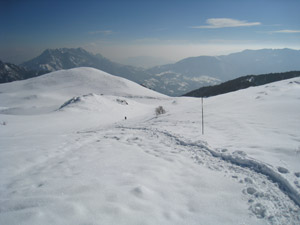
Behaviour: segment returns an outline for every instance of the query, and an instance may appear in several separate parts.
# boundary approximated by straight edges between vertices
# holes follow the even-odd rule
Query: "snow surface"
[[[79,68],[54,72],[37,78],[0,85],[0,224],[300,224],[300,218],[300,128],[300,77],[210,98],[204,99],[205,134],[201,135],[201,100],[187,97],[173,98],[154,92],[127,80],[90,68]],[[155,116],[155,108],[161,105],[167,110],[166,114]]]

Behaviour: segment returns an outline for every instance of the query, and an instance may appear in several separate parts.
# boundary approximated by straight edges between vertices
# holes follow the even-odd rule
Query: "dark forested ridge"
[[[183,95],[183,96],[200,97],[207,97],[214,96],[243,89],[250,87],[258,86],[278,81],[292,78],[300,76],[300,71],[289,71],[291,72],[278,73],[274,73],[259,75],[249,75],[245,76],[216,85],[213,86],[203,87]]]

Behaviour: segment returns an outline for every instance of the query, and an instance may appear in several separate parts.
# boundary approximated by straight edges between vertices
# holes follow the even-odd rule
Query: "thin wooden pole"
[[[203,97],[201,98],[202,104],[202,135],[204,135],[204,119],[203,106]]]

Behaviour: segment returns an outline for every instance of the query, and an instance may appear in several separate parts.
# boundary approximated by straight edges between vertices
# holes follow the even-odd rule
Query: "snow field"
[[[6,198],[2,198],[1,221],[10,224],[18,223],[25,224],[33,224],[37,223],[48,224],[62,224],[71,222],[75,224],[91,223],[110,224],[152,224],[156,223],[171,224],[180,224],[184,223],[195,224],[201,221],[207,224],[222,223],[231,224],[237,221],[251,221],[257,223],[257,218],[248,216],[247,207],[241,202],[242,194],[235,195],[240,188],[240,184],[236,184],[225,178],[222,174],[206,168],[197,166],[183,149],[174,149],[172,144],[168,148],[152,141],[158,137],[143,137],[139,131],[128,131],[124,129],[111,129],[92,132],[87,132],[75,134],[68,136],[63,145],[59,145],[47,153],[37,149],[35,155],[47,155],[43,158],[42,156],[34,162],[27,162],[30,166],[16,173],[5,186],[10,186],[1,192]],[[23,148],[31,152],[32,148],[30,144],[23,143]],[[43,142],[43,146],[54,145],[51,140]],[[232,199],[236,199],[237,204],[231,205]],[[27,156],[26,162],[32,157]],[[240,218],[234,218],[237,213]]]
[[[65,71],[60,71],[36,78],[0,86],[0,122],[5,121],[7,125],[0,125],[0,224],[267,224],[300,224],[300,210],[297,204],[300,187],[299,169],[297,149],[300,145],[299,122],[299,78],[292,79],[211,98],[204,99],[205,127],[205,135],[201,135],[201,100],[190,98],[171,98],[161,95],[130,82],[90,68],[79,68]],[[153,110],[160,105],[164,107],[168,113],[156,117]]]

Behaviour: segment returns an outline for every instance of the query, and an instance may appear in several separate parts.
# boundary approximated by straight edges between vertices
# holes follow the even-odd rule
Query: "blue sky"
[[[145,55],[164,58],[175,61],[189,56],[206,55],[220,55],[247,49],[274,48],[289,48],[300,49],[300,0],[219,0],[199,1],[187,0],[183,1],[171,0],[150,1],[136,0],[83,1],[75,0],[71,1],[15,0],[1,0],[0,13],[1,28],[0,35],[0,60],[18,63],[31,58],[41,53],[45,48],[72,47],[82,47],[94,53],[99,53],[114,60],[122,60],[122,58]]]

